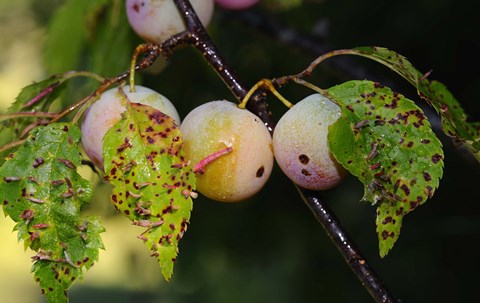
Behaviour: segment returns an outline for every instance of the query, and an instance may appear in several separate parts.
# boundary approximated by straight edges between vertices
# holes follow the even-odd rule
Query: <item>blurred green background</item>
[[[195,201],[190,227],[182,241],[173,279],[170,283],[164,282],[158,266],[136,237],[141,231],[130,225],[127,219],[115,214],[108,200],[109,188],[92,175],[88,176],[99,185],[95,199],[87,211],[102,215],[107,231],[104,236],[106,250],[101,253],[100,260],[86,275],[84,281],[74,285],[70,291],[71,302],[210,302],[373,302],[347,266],[320,226],[300,199],[291,183],[276,168],[265,189],[252,199],[238,204],[223,204],[200,197]],[[405,302],[472,302],[478,297],[477,284],[480,267],[476,247],[480,239],[480,210],[479,197],[480,165],[458,145],[439,133],[445,148],[445,171],[439,189],[431,200],[406,217],[399,241],[386,258],[379,259],[374,225],[375,209],[359,202],[362,195],[362,185],[352,177],[323,195],[373,267],[395,296]],[[311,41],[328,49],[372,45],[388,47],[407,57],[421,71],[434,70],[429,78],[443,81],[460,101],[473,120],[480,120],[479,89],[480,20],[474,2],[469,0],[407,0],[401,1],[359,0],[304,0],[302,4],[282,9],[278,3],[293,3],[297,1],[266,0],[251,11],[256,14],[247,17],[265,21],[271,18],[282,25],[306,34]],[[60,57],[71,50],[68,44],[77,36],[68,37],[62,48],[44,50],[49,41],[47,27],[64,0],[0,0],[0,111],[5,110],[23,86],[42,79],[59,67]],[[246,14],[217,11],[208,29],[221,52],[248,87],[258,80],[299,72],[318,55],[295,45],[284,44],[261,28],[243,20]],[[233,99],[228,90],[195,50],[188,47],[176,51],[160,73],[141,73],[142,83],[156,89],[174,101],[182,117],[195,106],[213,99]],[[42,302],[38,287],[34,285],[30,270],[32,253],[17,242],[11,219],[0,216],[0,302]],[[88,37],[89,45],[82,52],[75,68],[101,70],[107,77],[128,68],[128,58],[140,40],[129,30],[118,30],[113,35],[100,32]],[[347,66],[355,77],[365,71],[371,80],[382,82],[417,101],[416,92],[399,77],[382,67],[361,58],[351,58]],[[317,70],[311,80],[320,86],[327,87],[353,77],[332,65]],[[288,86],[281,91],[293,102],[310,93],[302,88]],[[270,108],[277,119],[285,109],[272,98]],[[83,95],[87,86],[70,90],[71,98]],[[97,39],[109,41],[110,48],[102,48]],[[112,5],[123,7],[123,1],[111,0]],[[433,126],[438,125],[438,119],[431,115]],[[95,18],[102,19],[104,12],[98,12]],[[100,66],[103,58],[107,66]],[[73,67],[64,65],[65,71]]]

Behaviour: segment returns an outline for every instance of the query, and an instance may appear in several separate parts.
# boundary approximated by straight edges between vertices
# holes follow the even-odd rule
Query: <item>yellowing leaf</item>
[[[145,228],[144,232],[139,236],[145,243],[150,252],[158,261],[166,281],[171,278],[173,271],[173,266],[177,256],[178,242],[182,237],[189,223],[195,179],[192,169],[183,156],[182,143],[179,129],[172,118],[148,106],[129,102],[121,120],[108,131],[104,139],[104,158],[106,178],[114,187],[112,195],[112,201],[117,209],[136,224]]]

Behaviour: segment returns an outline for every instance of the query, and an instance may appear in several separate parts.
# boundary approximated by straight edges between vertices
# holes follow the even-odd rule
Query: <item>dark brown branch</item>
[[[245,85],[241,83],[240,79],[230,67],[228,66],[198,18],[191,5],[188,0],[174,0],[176,4],[183,16],[188,32],[190,33],[193,44],[202,54],[206,60],[218,74],[239,102],[241,101],[248,91]],[[268,110],[267,104],[265,100],[265,94],[260,91],[255,93],[247,105],[247,109],[259,116],[272,133],[274,127],[274,123]]]
[[[318,192],[312,191],[297,187],[301,197],[325,230],[330,238],[334,243],[351,269],[376,302],[391,303],[398,302],[391,294],[387,288],[368,264],[356,245],[344,229],[335,215],[323,200],[319,196]]]
[[[350,268],[353,271],[370,294],[378,303],[392,303],[397,302],[360,253],[356,246],[343,228],[334,214],[326,205],[317,192],[299,188],[300,195],[327,233],[344,258]],[[245,96],[248,91],[222,57],[200,22],[188,0],[173,0],[181,13],[187,26],[187,30],[190,34],[195,46],[227,85],[239,102]],[[248,109],[259,116],[269,128],[273,132],[274,124],[267,108],[264,93],[261,91],[250,100]]]

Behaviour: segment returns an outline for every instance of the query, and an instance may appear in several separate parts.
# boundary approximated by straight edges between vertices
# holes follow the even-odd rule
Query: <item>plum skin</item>
[[[150,106],[173,118],[178,125],[180,124],[180,118],[173,104],[164,96],[151,89],[142,86],[136,85],[133,93],[126,86],[123,90],[128,99],[120,93],[118,88],[112,88],[101,94],[100,98],[93,103],[89,108],[86,113],[81,126],[82,136],[82,145],[85,152],[95,166],[103,171],[103,137],[110,128],[121,119],[121,115],[125,110],[126,102],[139,103]]]
[[[271,143],[271,136],[267,128],[259,118],[247,110],[238,108],[234,103],[224,100],[208,102],[192,110],[184,119],[180,127],[182,134],[184,151],[187,159],[196,164],[208,156],[228,147],[232,147],[232,152],[219,157],[205,167],[203,174],[197,174],[197,191],[210,199],[223,202],[238,202],[249,198],[261,190],[267,181],[271,173],[274,161]]]
[[[288,178],[301,187],[313,190],[324,190],[329,189],[337,185],[347,174],[344,168],[335,160],[328,147],[328,127],[338,119],[341,115],[340,108],[330,100],[320,94],[314,94],[309,96],[297,103],[283,115],[276,125],[273,136],[273,146],[276,162]]]
[[[147,41],[157,43],[161,43],[170,37],[185,30],[186,30],[183,20],[177,8],[172,0],[126,0],[126,6],[127,16],[130,24],[134,31],[142,38]],[[190,0],[191,3],[201,22],[205,26],[209,25],[214,9],[214,0]]]

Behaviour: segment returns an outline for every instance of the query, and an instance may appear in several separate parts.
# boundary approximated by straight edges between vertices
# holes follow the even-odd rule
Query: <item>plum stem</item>
[[[253,86],[247,93],[243,98],[239,105],[238,106],[239,108],[244,109],[254,93],[258,90],[263,88],[264,89],[271,92],[271,93],[287,107],[289,108],[293,107],[293,104],[280,94],[273,84],[272,80],[268,79],[262,79]]]

